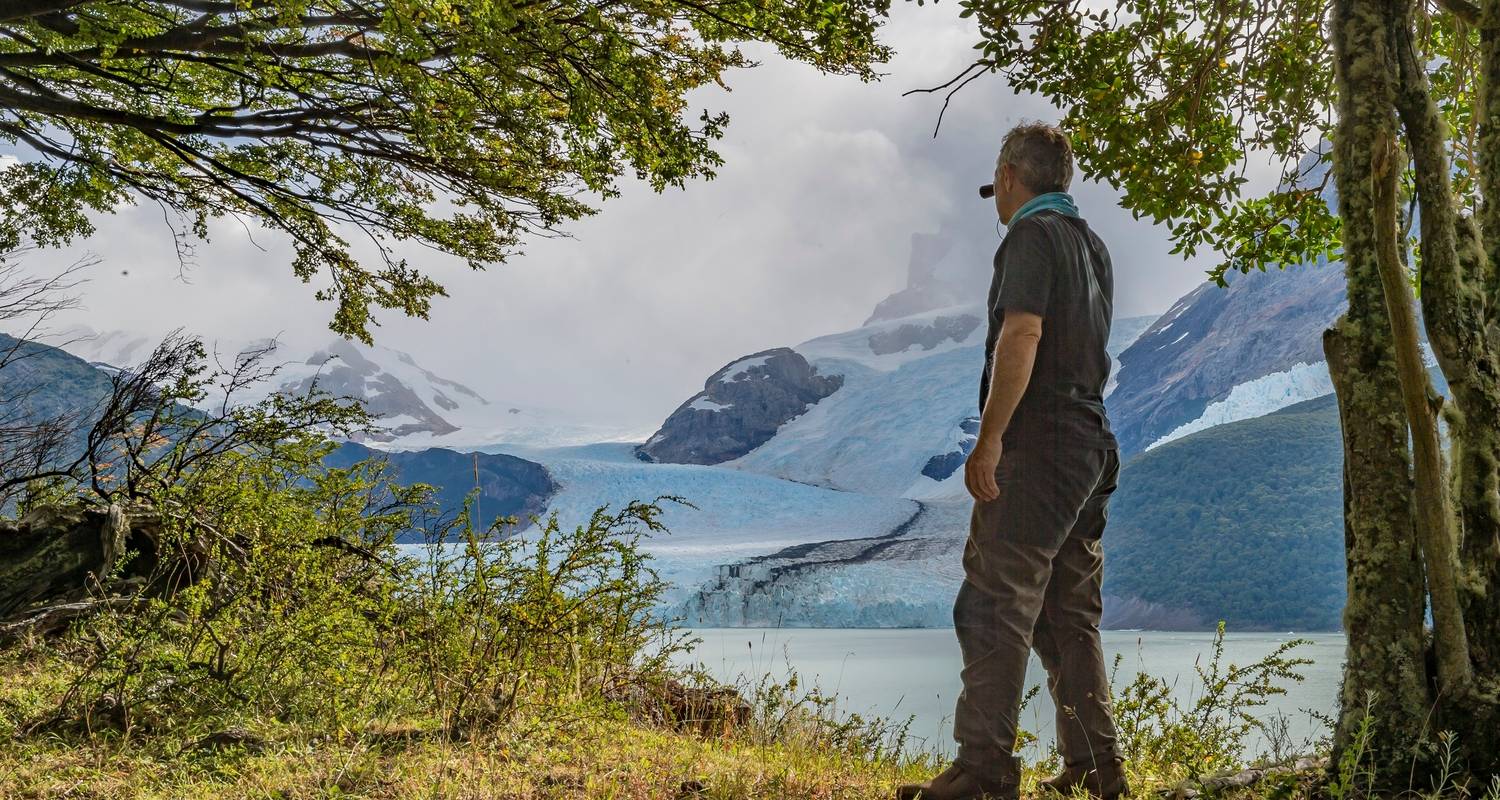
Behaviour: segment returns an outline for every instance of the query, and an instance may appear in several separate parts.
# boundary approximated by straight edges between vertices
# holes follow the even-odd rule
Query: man
[[[930,782],[902,786],[899,799],[1017,798],[1021,766],[1013,753],[1029,652],[1034,646],[1042,661],[1057,709],[1056,737],[1066,769],[1043,786],[1067,795],[1081,787],[1095,797],[1116,798],[1126,791],[1113,723],[1099,633],[1102,554],[1100,544],[1109,496],[1116,486],[1120,460],[1101,397],[1112,364],[1106,350],[1112,314],[1112,266],[1106,247],[1079,215],[1067,191],[1074,171],[1070,139],[1054,126],[1024,123],[1005,135],[991,186],[982,187],[1008,231],[994,258],[985,367],[980,384],[981,431],[964,469],[967,488],[975,500],[963,560],[965,576],[954,607],[954,622],[962,653],[962,688],[955,714],[956,761]]]

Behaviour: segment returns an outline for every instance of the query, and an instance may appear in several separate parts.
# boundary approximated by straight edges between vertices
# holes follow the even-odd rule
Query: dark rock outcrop
[[[878,355],[902,352],[917,344],[924,351],[931,350],[946,340],[961,342],[978,327],[981,321],[978,316],[964,314],[960,315],[940,315],[927,324],[911,323],[871,334],[868,341],[871,351]]]
[[[479,509],[486,525],[497,516],[516,516],[524,527],[529,515],[541,515],[558,487],[549,472],[540,464],[508,454],[463,453],[441,448],[430,448],[418,451],[382,453],[355,443],[345,443],[324,461],[332,467],[346,467],[373,456],[386,459],[402,483],[426,483],[436,488],[435,499],[446,516],[461,510],[468,494],[476,485],[476,458],[478,467]]]
[[[800,353],[785,347],[755,353],[721,368],[706,381],[704,389],[677,408],[654,435],[634,450],[639,459],[652,462],[716,464],[742,456],[770,439],[780,427],[844,385],[842,375],[820,375]]]
[[[945,480],[963,465],[976,444],[980,421],[978,417],[968,417],[960,423],[960,429],[966,435],[961,439],[957,449],[930,458],[923,468],[921,474],[937,481]]]

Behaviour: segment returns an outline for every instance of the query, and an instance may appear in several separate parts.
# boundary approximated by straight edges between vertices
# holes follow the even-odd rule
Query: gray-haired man
[[[1027,661],[1034,646],[1048,674],[1048,685],[1057,708],[1056,736],[1066,769],[1043,785],[1066,794],[1080,786],[1096,797],[1115,798],[1125,792],[1099,635],[1101,568],[1100,538],[1119,471],[1118,449],[1101,398],[1111,365],[1106,349],[1112,314],[1112,266],[1104,244],[1079,215],[1067,191],[1074,168],[1069,138],[1053,126],[1028,123],[1005,135],[992,186],[983,187],[1008,230],[994,258],[985,367],[980,384],[981,425],[977,443],[965,466],[966,485],[975,499],[963,561],[966,576],[955,603],[954,622],[963,657],[962,690],[955,713],[955,738],[959,745],[956,762],[932,781],[900,787],[897,797],[948,800],[1017,797],[1020,763],[1013,753]]]

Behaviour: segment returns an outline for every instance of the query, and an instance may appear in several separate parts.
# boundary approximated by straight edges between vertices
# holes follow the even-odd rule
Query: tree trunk
[[[1395,376],[1362,374],[1350,355],[1358,343],[1349,333],[1351,323],[1347,315],[1324,334],[1324,348],[1338,400],[1344,449],[1344,509],[1347,597],[1342,624],[1348,639],[1332,763],[1350,746],[1367,712],[1371,715],[1371,759],[1384,766],[1410,761],[1429,706],[1423,627],[1425,604],[1421,564],[1413,536],[1409,502],[1411,486],[1405,475],[1404,429],[1396,451],[1387,398],[1395,398]],[[1404,774],[1384,774],[1380,777],[1405,780]]]
[[[1430,702],[1423,636],[1425,595],[1422,565],[1415,545],[1407,427],[1377,264],[1369,154],[1375,141],[1394,136],[1394,65],[1381,6],[1369,0],[1334,0],[1331,27],[1338,94],[1338,119],[1333,154],[1349,299],[1348,312],[1324,335],[1324,346],[1339,405],[1344,448],[1345,520],[1348,593],[1344,622],[1348,645],[1332,764],[1349,748],[1368,711],[1371,736],[1366,765],[1374,769],[1378,785],[1401,789],[1407,785]]]
[[[148,578],[157,564],[156,552],[161,533],[157,518],[148,512],[129,511],[113,505],[106,508],[81,505],[45,506],[32,510],[16,522],[0,522],[0,621],[16,622],[46,611],[95,598],[111,582]],[[117,561],[128,552],[131,556],[121,569]]]
[[[1447,484],[1434,405],[1436,397],[1422,360],[1409,279],[1400,259],[1397,192],[1399,166],[1405,159],[1392,134],[1374,138],[1370,154],[1371,208],[1377,270],[1388,315],[1402,399],[1410,429],[1415,458],[1415,529],[1422,554],[1434,618],[1434,643],[1440,692],[1450,698],[1466,698],[1471,692],[1473,682],[1466,631],[1458,597],[1455,522]]]
[[[1500,681],[1500,193],[1500,61],[1500,1],[1484,0],[1480,23],[1482,71],[1478,99],[1480,165],[1478,182],[1484,201],[1480,207],[1482,242],[1471,220],[1459,228],[1461,269],[1423,275],[1424,316],[1439,315],[1438,325],[1429,322],[1429,337],[1456,365],[1451,373],[1445,365],[1458,413],[1453,415],[1455,490],[1463,533],[1460,552],[1465,567],[1464,598],[1476,669],[1490,681]]]
[[[1464,568],[1458,588],[1466,622],[1472,661],[1477,674],[1500,675],[1500,605],[1490,600],[1500,595],[1496,566],[1500,559],[1500,408],[1500,348],[1487,330],[1500,307],[1487,300],[1485,286],[1493,269],[1472,218],[1458,218],[1451,184],[1445,124],[1432,100],[1428,78],[1413,49],[1410,0],[1399,0],[1391,19],[1403,41],[1399,49],[1400,87],[1396,100],[1414,160],[1415,186],[1421,211],[1421,299],[1428,340],[1451,389],[1452,401],[1446,412],[1453,446],[1450,460],[1459,526],[1459,557]],[[1480,180],[1487,192],[1500,191],[1500,175],[1488,171],[1492,159],[1485,159]],[[1486,134],[1495,127],[1482,112]]]

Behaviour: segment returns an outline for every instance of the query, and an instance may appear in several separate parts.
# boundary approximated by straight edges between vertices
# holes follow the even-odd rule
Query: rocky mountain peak
[[[771,438],[782,425],[843,385],[842,375],[822,375],[799,353],[785,346],[755,353],[725,365],[708,378],[703,389],[675,410],[652,437],[635,449],[638,458],[647,461],[701,464],[716,464],[742,456]]]
[[[1277,271],[1229,272],[1227,288],[1206,282],[1178,300],[1119,356],[1120,367],[1115,386],[1107,401],[1123,453],[1137,453],[1176,429],[1199,418],[1211,404],[1225,400],[1238,385],[1323,362],[1321,334],[1343,311],[1347,303],[1342,265],[1321,261]]]

